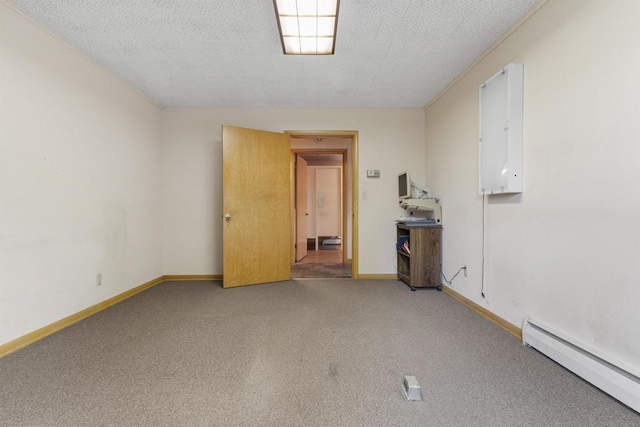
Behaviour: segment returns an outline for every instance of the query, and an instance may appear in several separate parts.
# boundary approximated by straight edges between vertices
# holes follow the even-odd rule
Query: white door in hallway
[[[317,167],[315,183],[316,185],[316,231],[318,236],[341,236],[342,232],[342,172],[340,167]]]

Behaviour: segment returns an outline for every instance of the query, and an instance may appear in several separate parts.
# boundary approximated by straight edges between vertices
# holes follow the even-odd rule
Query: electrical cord
[[[459,268],[459,269],[456,273],[452,278],[451,280],[448,280],[445,275],[441,267],[441,274],[447,284],[452,285],[452,283],[453,281],[460,272],[465,269],[465,266],[463,266]]]
[[[396,273],[397,275],[397,250],[395,250],[392,259],[393,266],[394,270]]]
[[[483,192],[482,205],[482,267],[481,272],[482,270],[481,277],[481,296],[485,299],[484,288],[484,281],[485,259],[485,195]]]

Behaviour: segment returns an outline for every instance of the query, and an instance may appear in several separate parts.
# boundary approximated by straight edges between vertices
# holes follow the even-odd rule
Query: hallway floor
[[[291,278],[348,278],[352,277],[352,266],[348,263],[342,263],[343,252],[340,248],[336,250],[308,250],[307,255],[299,262],[292,265],[291,270]]]

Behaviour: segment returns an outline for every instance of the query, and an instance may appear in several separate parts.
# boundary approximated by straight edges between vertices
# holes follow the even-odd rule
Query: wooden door
[[[223,131],[223,288],[287,280],[290,279],[291,206],[290,193],[289,136],[284,134],[234,127],[224,125]]]
[[[298,262],[307,255],[307,219],[308,215],[307,192],[307,162],[300,156],[296,154],[296,195],[295,199],[296,213],[296,252],[295,261]]]

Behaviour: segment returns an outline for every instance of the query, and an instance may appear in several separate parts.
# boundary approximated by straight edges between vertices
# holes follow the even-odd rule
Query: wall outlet
[[[468,270],[466,265],[465,264],[463,268],[464,270],[464,276],[467,277],[468,277]]]
[[[102,284],[102,274],[100,273],[99,272],[96,276],[96,286],[101,286]]]

